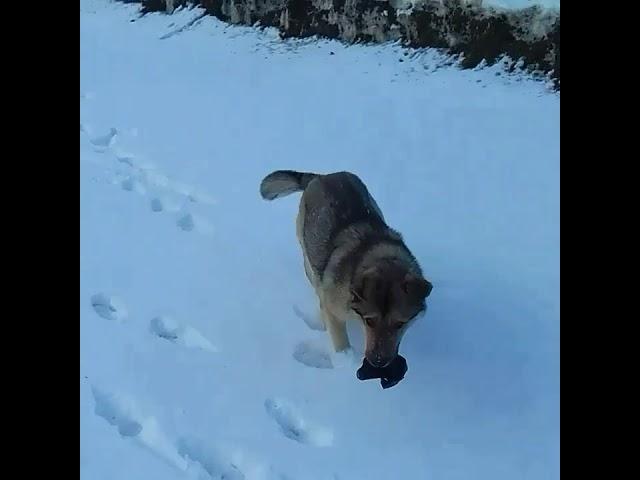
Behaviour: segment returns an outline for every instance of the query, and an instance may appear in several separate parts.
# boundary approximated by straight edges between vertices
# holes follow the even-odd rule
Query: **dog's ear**
[[[371,302],[374,300],[379,283],[380,275],[378,270],[374,267],[372,267],[358,276],[351,289],[352,303],[356,304],[364,302]]]
[[[353,305],[357,305],[363,302],[362,292],[361,289],[353,287],[350,291],[351,299],[351,304]]]
[[[423,278],[410,273],[408,273],[405,277],[404,281],[402,285],[403,291],[408,295],[413,298],[426,299],[430,294],[434,286],[427,280]]]

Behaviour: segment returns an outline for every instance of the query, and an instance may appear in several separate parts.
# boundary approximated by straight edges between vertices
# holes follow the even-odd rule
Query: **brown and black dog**
[[[387,225],[381,211],[364,184],[356,175],[348,172],[341,172],[324,175],[291,171],[275,171],[263,179],[260,189],[263,199],[271,200],[299,191],[303,191],[297,218],[297,234],[303,253],[305,272],[319,299],[322,317],[336,352],[350,349],[346,326],[347,319],[354,316],[360,320],[365,334],[365,357],[373,367],[384,368],[397,358],[401,339],[409,327],[426,309],[425,301],[432,289],[432,284],[424,278],[419,264],[405,244],[400,234]]]

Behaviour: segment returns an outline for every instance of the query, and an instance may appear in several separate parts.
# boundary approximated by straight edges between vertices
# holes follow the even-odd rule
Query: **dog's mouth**
[[[399,344],[394,349],[370,350],[368,353],[365,348],[365,358],[370,365],[376,368],[385,368],[392,364],[399,356]],[[391,350],[394,353],[390,353]]]
[[[371,355],[369,356],[365,356],[366,359],[368,363],[372,366],[376,368],[384,368],[388,366],[394,361],[397,356],[397,355],[389,359],[383,359],[385,358],[376,357],[375,355]]]

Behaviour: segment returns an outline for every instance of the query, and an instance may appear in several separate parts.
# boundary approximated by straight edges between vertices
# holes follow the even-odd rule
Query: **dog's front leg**
[[[340,320],[330,312],[323,308],[322,307],[323,318],[336,352],[341,352],[350,348],[350,344],[347,333],[346,327],[346,323]]]

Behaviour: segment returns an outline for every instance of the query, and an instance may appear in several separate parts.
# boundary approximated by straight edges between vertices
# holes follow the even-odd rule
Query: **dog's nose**
[[[383,368],[390,364],[392,360],[378,356],[371,356],[368,360],[371,365],[377,368]]]

